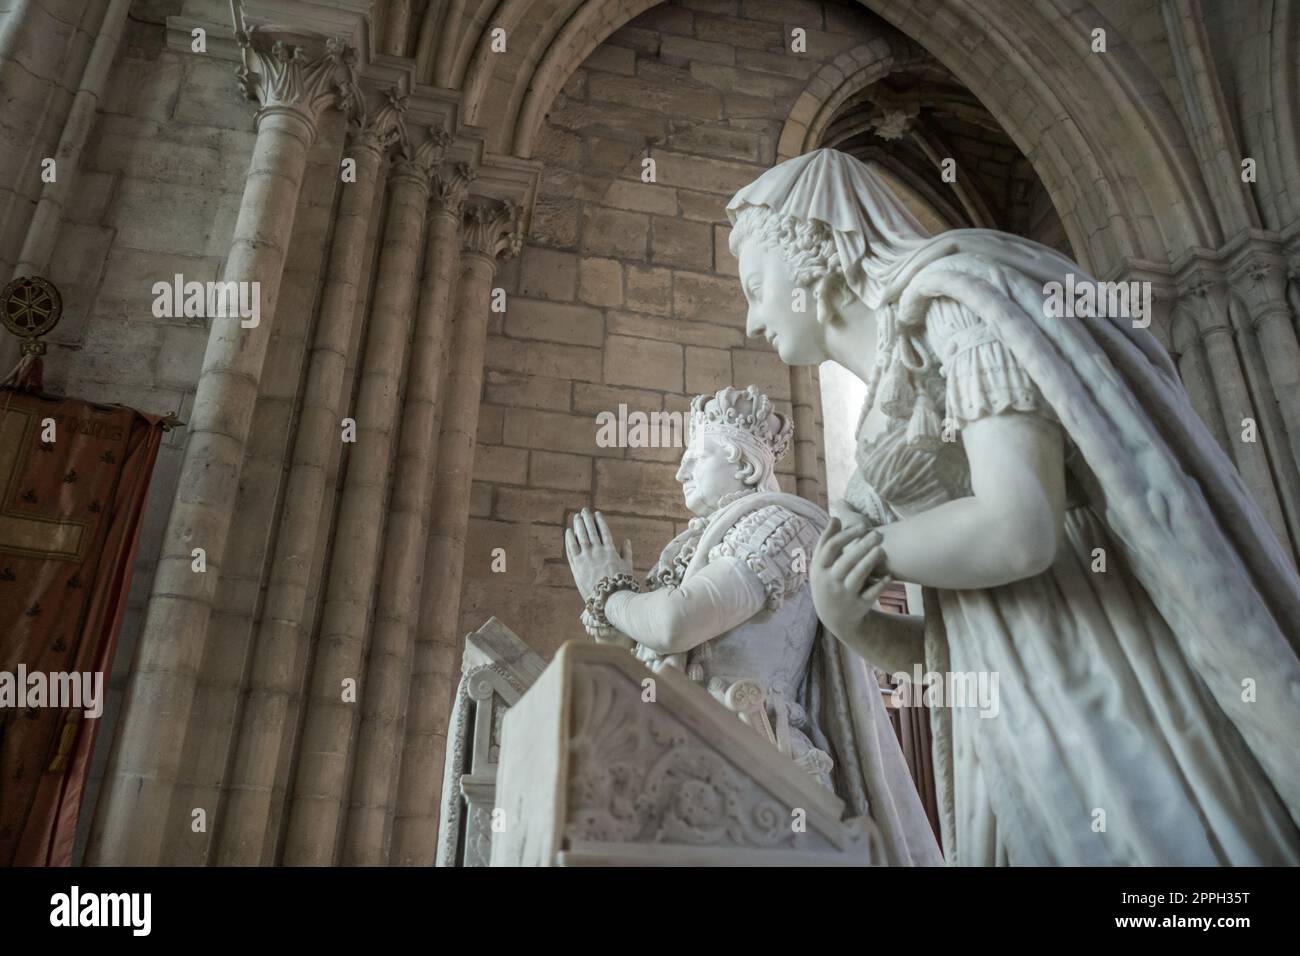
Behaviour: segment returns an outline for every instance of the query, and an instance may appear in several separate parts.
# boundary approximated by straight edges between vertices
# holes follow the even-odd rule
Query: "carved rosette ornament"
[[[887,141],[892,141],[901,139],[910,132],[917,115],[901,109],[891,108],[886,108],[873,112],[870,119],[872,129],[876,136]]]
[[[883,84],[875,84],[869,89],[868,96],[871,103],[869,118],[869,127],[876,136],[887,141],[899,140],[910,134],[917,124],[921,107],[920,98],[914,93],[898,93]]]
[[[255,26],[236,34],[243,58],[243,67],[236,73],[240,88],[246,99],[259,105],[258,117],[277,110],[290,111],[300,116],[308,125],[314,138],[318,116],[332,106],[354,110],[360,95],[354,76],[355,51],[337,37],[325,40],[325,52],[317,58],[310,58],[302,47],[273,39]]]
[[[523,237],[519,230],[519,211],[513,202],[482,198],[475,198],[464,203],[463,218],[462,248],[466,254],[477,254],[491,259],[508,258],[518,254],[521,249]]]

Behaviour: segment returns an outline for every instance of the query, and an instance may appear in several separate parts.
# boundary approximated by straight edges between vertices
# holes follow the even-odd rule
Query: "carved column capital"
[[[351,108],[359,94],[354,75],[355,51],[339,39],[326,39],[323,53],[313,59],[302,46],[275,39],[274,35],[261,32],[254,26],[236,36],[241,48],[244,66],[236,73],[244,98],[259,105],[258,120],[271,112],[289,112],[299,117],[310,130],[309,139],[314,138],[321,113],[332,106]]]
[[[453,218],[459,223],[462,216],[464,204],[469,194],[469,190],[478,173],[468,162],[443,163],[433,172],[430,204],[436,210]]]
[[[401,95],[395,87],[390,87],[383,92],[384,101],[376,110],[368,110],[364,94],[359,92],[351,101],[352,108],[347,141],[350,148],[369,149],[379,158],[400,140],[402,115],[406,108],[406,97]]]
[[[442,127],[428,128],[421,134],[411,135],[402,124],[396,159],[394,165],[394,176],[417,180],[426,191],[430,188],[434,172],[444,158],[453,137]]]
[[[1184,297],[1211,302],[1217,302],[1226,295],[1226,284],[1222,276],[1198,273],[1191,282],[1184,286],[1183,291]]]
[[[478,197],[468,200],[465,204],[462,219],[463,224],[462,249],[467,254],[476,254],[489,258],[495,263],[498,258],[504,259],[517,255],[522,247],[522,235],[519,231],[519,211],[512,202]]]
[[[1298,220],[1284,232],[1283,245],[1283,251],[1288,263],[1288,275],[1290,279],[1300,281],[1300,220]]]
[[[1231,336],[1233,332],[1228,303],[1229,288],[1226,279],[1218,269],[1207,266],[1199,266],[1181,275],[1178,286],[1179,302],[1188,306],[1196,320],[1197,328],[1202,339],[1214,333],[1225,333]]]
[[[1290,323],[1290,311],[1286,300],[1287,266],[1285,259],[1270,251],[1252,250],[1240,258],[1234,266],[1230,278],[1231,288],[1240,298],[1249,312],[1251,324],[1256,327],[1271,318]]]

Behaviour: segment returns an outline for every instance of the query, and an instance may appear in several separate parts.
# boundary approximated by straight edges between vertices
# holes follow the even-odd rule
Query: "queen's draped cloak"
[[[858,505],[884,504],[883,520],[899,520],[961,492],[949,456],[926,447],[939,413],[922,414],[933,401],[959,426],[989,414],[1015,412],[1039,416],[1064,431],[1068,495],[1062,545],[1052,566],[1041,575],[996,588],[956,591],[926,589],[926,667],[935,672],[996,672],[1000,690],[999,716],[984,719],[972,708],[936,707],[934,753],[945,855],[951,864],[1236,864],[1300,862],[1300,762],[1296,758],[1300,711],[1300,577],[1228,458],[1196,415],[1164,349],[1132,316],[1059,317],[1047,307],[1049,282],[1093,283],[1074,262],[1039,244],[992,230],[956,230],[928,239],[893,191],[863,164],[835,150],[818,150],[777,166],[735,195],[727,212],[762,204],[782,216],[826,222],[849,288],[872,309],[890,355],[881,404],[909,395],[916,404],[884,409],[892,424],[859,449]]]

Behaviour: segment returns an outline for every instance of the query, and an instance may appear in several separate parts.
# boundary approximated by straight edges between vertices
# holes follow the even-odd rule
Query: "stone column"
[[[1188,345],[1187,349],[1179,354],[1177,359],[1179,375],[1193,407],[1219,445],[1230,457],[1233,453],[1232,443],[1224,429],[1224,415],[1220,412],[1212,375],[1207,368],[1207,362],[1203,340],[1198,337]]]
[[[1245,442],[1241,440],[1244,418],[1254,418],[1262,431],[1262,425],[1254,411],[1250,393],[1243,372],[1229,315],[1227,288],[1222,281],[1214,278],[1203,278],[1190,289],[1206,354],[1212,373],[1232,456],[1243,479],[1279,540],[1289,547],[1289,540],[1284,514],[1274,486],[1266,455],[1260,442]]]
[[[1154,291],[1152,333],[1158,333],[1162,320],[1168,327],[1168,349],[1175,362],[1179,378],[1195,411],[1222,450],[1232,458],[1233,454],[1232,443],[1224,427],[1225,417],[1221,410],[1200,329],[1199,310],[1190,307],[1189,301],[1179,301],[1176,290],[1157,287]]]
[[[1258,338],[1272,391],[1277,400],[1283,425],[1287,433],[1289,452],[1296,463],[1300,467],[1300,348],[1286,299],[1287,274],[1285,261],[1279,256],[1257,254],[1246,258],[1232,273],[1233,288],[1239,295],[1249,311],[1250,322]]]
[[[311,350],[303,403],[296,432],[266,596],[254,645],[247,700],[240,722],[226,806],[218,823],[217,862],[224,865],[271,865],[274,861],[276,834],[269,829],[279,816],[271,811],[283,794],[306,664],[311,622],[304,620],[311,567],[318,542],[330,524],[324,498],[332,450],[340,440],[348,355],[358,322],[359,283],[368,232],[376,211],[376,198],[384,154],[395,143],[403,101],[390,90],[387,103],[372,116],[361,115],[350,134],[346,156],[356,161],[355,181],[343,183]]]
[[[62,198],[74,193],[64,182],[73,176],[64,139],[73,124],[69,113],[81,78],[92,72],[85,67],[95,59],[92,41],[103,30],[113,31],[114,18],[124,15],[122,0],[91,5],[75,0],[0,0],[0,91],[3,95],[3,120],[0,124],[0,286],[11,277],[45,273],[48,263],[19,265],[23,247],[35,229],[44,236],[50,227],[49,203],[40,201],[57,191]],[[0,333],[0,378],[8,374],[21,356],[18,338]],[[42,183],[43,159],[56,159],[57,182]]]
[[[431,501],[432,521],[425,560],[425,586],[422,594],[389,862],[402,865],[431,865],[436,851],[441,766],[453,686],[459,664],[458,614],[492,284],[499,256],[517,254],[523,238],[517,233],[517,211],[507,203],[476,199],[466,206],[460,272],[453,313],[450,358],[443,394],[444,413],[438,452],[438,474]]]
[[[224,275],[226,282],[259,283],[260,318],[256,326],[244,328],[239,314],[213,317],[188,432],[188,439],[110,765],[87,859],[101,865],[159,864],[174,783],[190,718],[197,675],[236,495],[243,455],[275,315],[278,291],[307,156],[320,113],[335,101],[338,88],[351,89],[351,51],[331,40],[323,56],[310,62],[302,50],[258,35],[245,40],[245,53],[260,69],[238,74],[246,95],[260,104],[252,159]],[[197,548],[203,549],[204,571],[197,570]]]
[[[394,808],[402,748],[402,729],[407,706],[412,654],[424,573],[434,466],[437,462],[440,415],[439,399],[448,357],[449,302],[459,260],[462,207],[474,174],[466,163],[443,168],[435,175],[422,284],[408,372],[392,497],[389,504],[374,630],[370,645],[342,862],[354,865],[381,865],[386,862],[385,832]]]
[[[387,220],[381,249],[355,411],[356,439],[350,450],[328,576],[315,659],[313,663],[283,860],[286,865],[329,865],[334,862],[342,805],[347,793],[352,738],[358,703],[369,691],[361,679],[372,596],[377,576],[384,507],[397,420],[399,392],[414,312],[426,204],[429,194],[431,166],[441,161],[449,136],[442,130],[417,147],[404,140],[401,157],[390,178]],[[344,695],[344,681],[353,680],[355,697]]]
[[[57,181],[44,184],[15,269],[15,275],[43,275],[47,273],[51,253],[57,239],[66,201],[75,197],[83,152],[98,111],[116,54],[131,0],[110,0],[63,129],[56,153],[58,176]]]
[[[412,0],[387,0],[383,14],[383,39],[378,45],[382,53],[397,57],[405,57],[412,13]]]

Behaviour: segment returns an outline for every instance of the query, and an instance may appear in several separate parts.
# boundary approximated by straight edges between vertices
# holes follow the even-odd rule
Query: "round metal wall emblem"
[[[5,285],[0,294],[0,320],[9,331],[22,338],[34,339],[51,331],[60,320],[62,311],[61,297],[55,286],[46,279],[35,276],[23,276],[14,279]]]

